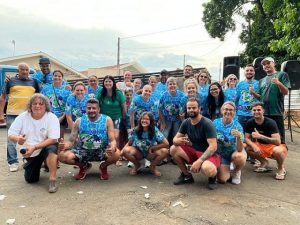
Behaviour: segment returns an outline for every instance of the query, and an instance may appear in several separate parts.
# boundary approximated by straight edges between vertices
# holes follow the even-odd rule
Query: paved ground
[[[299,168],[300,156],[299,152],[300,134],[294,132],[294,142],[289,144],[289,154],[285,164],[288,174],[285,181],[276,181],[274,177],[275,173],[258,174],[253,172],[253,167],[248,163],[242,174],[242,184],[237,186],[229,184],[219,186],[218,190],[210,191],[205,188],[206,180],[202,175],[194,175],[196,183],[190,185],[180,186],[175,186],[171,183],[179,174],[177,167],[170,164],[159,167],[164,176],[160,178],[155,178],[146,171],[135,177],[129,176],[127,166],[118,167],[114,166],[109,168],[111,178],[107,181],[101,181],[98,176],[98,166],[95,162],[92,169],[84,181],[75,181],[72,176],[77,171],[72,166],[62,165],[58,172],[60,186],[58,193],[52,194],[47,193],[48,174],[41,171],[41,179],[39,183],[32,185],[25,182],[23,178],[23,170],[13,173],[9,173],[6,161],[6,131],[2,128],[0,132],[0,200],[2,195],[7,196],[0,203],[0,224],[5,224],[7,219],[15,219],[15,224],[47,225],[70,224],[82,225],[105,224],[246,224],[300,224],[300,181]],[[151,194],[149,200],[144,197],[145,193]],[[172,206],[180,200],[183,205]],[[276,167],[275,162],[271,162],[271,166]],[[148,186],[145,190],[139,186]],[[289,133],[286,139],[290,140]]]

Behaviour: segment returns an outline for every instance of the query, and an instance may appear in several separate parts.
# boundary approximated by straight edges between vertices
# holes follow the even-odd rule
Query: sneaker
[[[134,165],[130,160],[127,165],[127,167],[132,168]]]
[[[145,159],[145,166],[144,164],[145,168],[149,168],[151,163],[150,162],[149,160]]]
[[[18,163],[14,163],[9,165],[9,170],[10,172],[14,172],[18,171],[19,167]]]
[[[207,185],[208,189],[213,190],[217,188],[217,177],[215,176],[213,177],[209,177],[208,180],[208,187]]]
[[[232,184],[236,184],[237,185],[241,183],[241,170],[237,170],[239,171],[233,171],[232,174],[232,178],[231,182]]]
[[[100,173],[100,179],[103,180],[108,180],[109,179],[109,175],[107,170],[107,166],[103,167],[101,166],[103,162],[101,162],[99,167]]]
[[[178,177],[176,181],[173,182],[174,185],[180,185],[184,184],[193,183],[194,181],[192,174],[186,175],[183,173],[181,173],[179,177]]]
[[[73,177],[77,180],[83,180],[86,176],[87,171],[91,169],[92,165],[89,161],[88,163],[87,163],[83,166],[81,167],[80,165],[78,174],[77,174]]]
[[[57,181],[55,180],[50,180],[49,183],[49,191],[48,189],[49,193],[53,193],[57,192],[58,188]]]

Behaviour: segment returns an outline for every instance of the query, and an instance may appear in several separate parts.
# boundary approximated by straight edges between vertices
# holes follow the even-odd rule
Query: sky
[[[183,67],[184,62],[195,67],[206,67],[216,80],[219,76],[224,56],[234,56],[243,50],[244,46],[239,43],[238,37],[240,32],[239,23],[236,32],[226,34],[225,41],[221,42],[217,39],[210,38],[202,22],[203,10],[202,4],[208,1],[194,0],[153,0],[149,1],[141,0],[112,0],[108,1],[100,0],[0,0],[0,27],[1,31],[0,44],[0,58],[8,57],[39,52],[42,51],[48,54],[79,71],[91,68],[115,65],[117,61],[117,41],[120,36],[120,63],[136,61],[150,72],[157,72],[163,69],[172,70]],[[15,53],[12,41],[15,40]]]

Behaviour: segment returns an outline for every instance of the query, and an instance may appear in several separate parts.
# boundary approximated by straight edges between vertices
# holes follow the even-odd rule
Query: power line
[[[134,35],[132,36],[125,37],[121,37],[122,40],[127,39],[133,38],[136,37],[146,36],[153,35],[161,33],[174,31],[176,30],[185,29],[187,28],[202,25],[198,23],[197,24],[193,24],[185,26],[174,28],[166,30],[165,30],[154,32],[147,33]]]

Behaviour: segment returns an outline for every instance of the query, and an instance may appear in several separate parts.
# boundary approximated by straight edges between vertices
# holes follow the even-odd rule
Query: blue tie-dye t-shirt
[[[159,109],[162,113],[166,121],[175,121],[179,119],[179,113],[181,101],[182,97],[184,97],[184,93],[182,91],[178,90],[176,90],[176,94],[174,95],[170,95],[170,93],[168,91],[164,93],[160,100],[159,107]]]
[[[250,95],[249,88],[252,87],[253,87],[255,92],[258,93],[259,91],[259,81],[255,80],[250,81],[252,82],[242,81],[238,83],[236,88],[237,90],[237,97],[236,101],[237,109],[237,115],[240,116],[252,116],[251,108],[252,104],[258,101],[251,93]]]
[[[88,95],[86,95],[80,100],[75,97],[77,96],[71,95],[70,95],[67,100],[66,107],[65,111],[66,115],[72,115],[72,120],[74,121],[79,118],[86,113],[87,100],[89,99]]]

